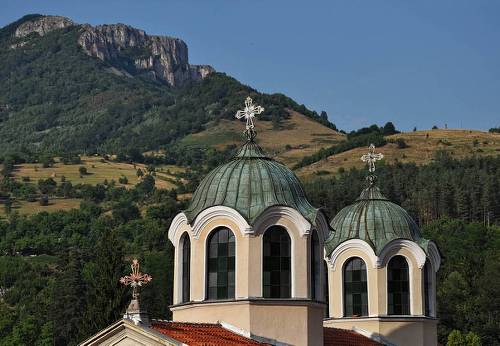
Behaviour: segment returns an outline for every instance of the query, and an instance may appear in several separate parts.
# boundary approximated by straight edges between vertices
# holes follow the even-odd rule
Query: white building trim
[[[428,247],[429,259],[431,261],[434,272],[436,272],[439,270],[441,261],[441,257],[438,249],[436,245],[433,241],[429,241]]]
[[[177,245],[175,242],[176,237],[177,233],[182,227],[184,225],[188,225],[188,221],[186,215],[182,212],[176,215],[172,221],[168,231],[168,237],[172,244],[175,246]]]
[[[195,219],[193,223],[192,230],[193,238],[198,239],[202,230],[204,229],[207,224],[213,221],[217,221],[219,223],[212,228],[214,229],[220,226],[228,227],[227,223],[223,219],[225,218],[230,220],[236,224],[238,228],[242,235],[244,235],[252,233],[252,228],[243,217],[239,212],[229,207],[223,206],[215,206],[206,209],[199,213]]]
[[[337,264],[337,260],[340,255],[347,251],[358,250],[362,252],[367,255],[371,262],[371,268],[377,268],[378,258],[375,254],[372,248],[369,244],[364,241],[360,239],[350,239],[338,245],[327,260],[334,271],[336,270]],[[369,265],[367,262],[367,266]]]
[[[413,256],[416,262],[419,269],[422,269],[425,264],[426,258],[427,258],[426,254],[420,246],[416,243],[410,240],[404,239],[395,239],[387,244],[382,250],[380,254],[377,259],[377,268],[385,267],[390,259],[401,249],[407,249]]]
[[[288,220],[295,225],[298,230],[301,237],[309,235],[312,227],[311,223],[304,218],[298,211],[292,208],[283,206],[272,206],[265,210],[255,221],[253,227],[253,235],[260,235],[264,233],[270,226],[275,225],[280,225],[287,228],[287,226],[278,222],[279,219],[283,218]]]

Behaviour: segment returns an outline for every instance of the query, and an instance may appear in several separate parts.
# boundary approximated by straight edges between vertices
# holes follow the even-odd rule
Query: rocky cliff
[[[124,70],[129,74],[136,75],[144,75],[150,78],[166,82],[173,87],[180,87],[190,82],[200,80],[215,71],[210,65],[190,65],[188,59],[188,48],[185,42],[177,38],[164,36],[148,35],[143,31],[124,24],[118,24],[93,26],[86,24],[80,25],[81,33],[78,39],[78,43],[88,55],[109,63],[113,67]],[[25,22],[16,29],[15,36],[21,39],[34,31],[42,36],[53,30],[68,27],[76,24],[68,18],[56,16],[43,16]]]
[[[42,16],[32,20],[26,21],[17,27],[14,36],[20,38],[27,36],[31,33],[35,32],[42,36],[51,31],[57,29],[59,29],[71,26],[75,24],[73,21],[67,18],[59,16]]]

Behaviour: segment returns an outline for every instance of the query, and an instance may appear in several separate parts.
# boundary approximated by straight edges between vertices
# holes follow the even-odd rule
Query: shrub
[[[87,168],[84,166],[80,166],[79,169],[79,173],[81,176],[89,174],[88,173]]]
[[[409,148],[407,147],[409,147],[403,138],[398,138],[396,141],[396,143],[399,149]]]
[[[43,195],[40,197],[39,204],[42,206],[48,206],[49,202],[49,199],[47,195]]]

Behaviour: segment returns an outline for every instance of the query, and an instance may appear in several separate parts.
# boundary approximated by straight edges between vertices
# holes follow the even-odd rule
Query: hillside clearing
[[[31,202],[25,201],[21,201],[17,200],[13,203],[11,212],[17,212],[22,215],[28,215],[35,214],[41,212],[55,212],[61,210],[67,210],[72,209],[79,208],[81,199],[67,198],[69,199],[59,198],[54,198],[49,200],[49,204],[46,206],[41,206],[39,201]],[[4,208],[0,208],[0,218],[6,217]]]
[[[89,184],[94,185],[102,183],[106,180],[110,183],[113,179],[118,186],[130,187],[138,183],[137,170],[140,169],[145,172],[146,168],[144,164],[135,164],[108,161],[96,156],[81,156],[82,164],[66,165],[57,160],[53,167],[43,168],[41,164],[33,164],[31,163],[15,165],[14,176],[18,181],[25,177],[29,177],[30,181],[36,182],[40,179],[46,179],[51,177],[58,182],[64,177],[73,184]],[[173,166],[161,166],[156,173],[156,188],[167,189],[175,188],[175,184],[170,181],[176,179],[175,175],[167,174],[167,169],[171,172],[178,172],[183,169]],[[127,177],[128,184],[119,184],[119,177]],[[82,166],[86,168],[88,173],[85,175],[80,175],[79,170]]]
[[[487,156],[495,156],[500,154],[500,134],[471,130],[456,129],[436,130],[419,131],[403,133],[387,136],[386,139],[391,142],[402,138],[409,147],[400,149],[396,143],[389,143],[382,147],[377,148],[377,152],[384,154],[384,161],[387,163],[404,162],[403,163],[413,162],[420,165],[430,163],[433,159],[435,152],[442,150],[449,152],[453,157],[458,159],[467,157],[472,155]],[[360,158],[367,150],[367,148],[356,148],[351,150],[335,155],[297,170],[297,174],[304,178],[319,174],[335,174],[340,168],[347,169],[353,167],[362,168],[364,165]]]
[[[305,156],[310,155],[324,147],[328,147],[345,139],[345,135],[331,129],[295,111],[289,110],[290,118],[282,122],[280,130],[273,130],[273,126],[271,121],[256,121],[257,138],[257,142],[266,150],[269,155],[274,156],[278,160],[290,166],[294,165]],[[210,146],[219,149],[223,149],[229,145],[234,144],[239,146],[243,141],[244,122],[221,120],[218,124],[198,133],[186,136],[182,141],[183,144],[194,146]]]

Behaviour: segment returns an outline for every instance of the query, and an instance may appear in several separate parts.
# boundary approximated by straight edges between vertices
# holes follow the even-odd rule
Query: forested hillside
[[[143,270],[155,278],[141,293],[142,303],[154,318],[168,318],[172,295],[173,270],[173,249],[166,232],[173,217],[187,205],[187,200],[206,172],[230,158],[239,142],[244,125],[233,118],[247,95],[266,108],[257,125],[258,141],[270,154],[295,168],[313,205],[323,208],[330,219],[341,209],[355,200],[365,185],[366,170],[359,158],[371,142],[387,155],[377,166],[378,184],[387,197],[407,209],[421,227],[425,236],[436,241],[444,258],[438,277],[439,340],[444,345],[451,331],[478,334],[484,345],[500,345],[500,257],[500,142],[497,128],[490,132],[438,130],[399,133],[390,121],[381,127],[375,125],[346,134],[337,131],[324,112],[319,115],[281,94],[263,94],[222,73],[212,73],[202,80],[175,87],[145,74],[132,74],[118,68],[128,65],[140,52],[125,49],[112,63],[85,54],[77,42],[83,26],[74,24],[43,34],[31,33],[21,39],[13,36],[19,25],[38,16],[28,16],[0,30],[0,246],[0,345],[73,345],[118,319],[128,303],[129,294],[117,281],[127,270],[127,262],[134,256],[140,257]]]
[[[213,73],[201,81],[178,88],[173,88],[161,81],[149,79],[142,75],[130,76],[109,63],[87,55],[77,43],[83,27],[75,25],[51,31],[41,36],[36,33],[20,38],[14,36],[16,29],[24,22],[37,16],[26,16],[18,21],[0,29],[0,138],[0,145],[4,150],[31,151],[36,150],[57,153],[68,151],[111,153],[125,152],[132,149],[143,151],[163,148],[181,139],[188,134],[201,131],[209,123],[222,119],[233,119],[236,110],[240,108],[246,96],[251,95],[256,102],[265,105],[266,110],[260,118],[273,122],[278,130],[281,121],[289,117],[289,109],[297,111],[325,125],[333,127],[326,118],[320,116],[281,94],[262,94],[222,73]],[[128,51],[123,51],[119,58],[124,59]]]
[[[154,277],[152,284],[144,288],[142,295],[143,303],[153,317],[168,318],[172,294],[172,271],[173,251],[165,230],[176,213],[186,207],[186,202],[178,199],[177,190],[156,189],[154,176],[146,172],[145,177],[131,189],[112,183],[105,184],[68,186],[63,182],[46,180],[40,186],[53,194],[66,192],[78,196],[83,200],[79,209],[49,213],[44,212],[28,217],[11,211],[7,219],[0,221],[0,321],[1,345],[53,345],[73,345],[117,319],[127,304],[127,293],[118,285],[118,280],[127,270],[126,261],[137,255],[142,261],[142,268]],[[413,164],[383,165],[377,170],[381,189],[385,195],[406,207],[423,229],[424,235],[436,241],[443,255],[443,263],[438,276],[438,291],[439,339],[444,344],[452,329],[464,333],[473,332],[480,336],[484,345],[500,345],[498,334],[500,303],[497,293],[500,289],[500,218],[499,201],[500,158],[472,158],[465,160],[455,160],[443,153],[432,165],[418,166]],[[357,197],[365,184],[366,171],[354,169],[340,173],[339,177],[314,181],[304,184],[314,205],[325,207],[329,218]],[[5,177],[2,189],[15,185],[6,184],[11,178]]]

